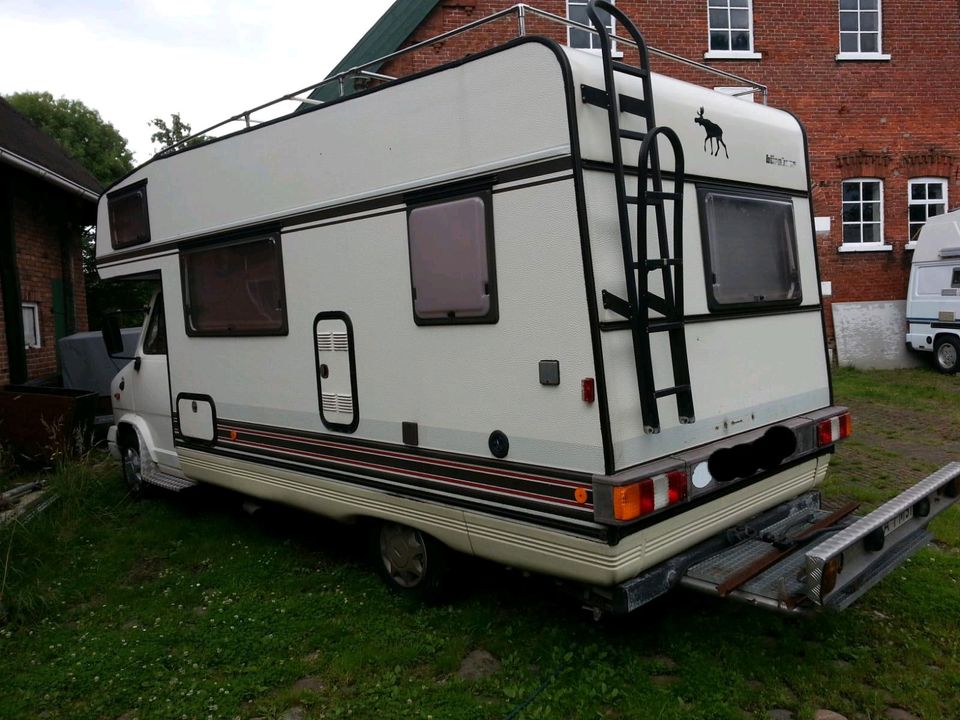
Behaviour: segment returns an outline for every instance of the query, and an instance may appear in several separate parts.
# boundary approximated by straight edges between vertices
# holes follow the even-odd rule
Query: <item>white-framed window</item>
[[[855,178],[842,181],[842,240],[841,251],[873,250],[891,250],[891,246],[884,244],[883,206],[883,181],[875,178]]]
[[[708,52],[704,54],[706,59],[759,59],[762,55],[754,52],[753,31],[752,0],[707,0],[708,24]]]
[[[889,60],[890,56],[882,53],[882,15],[881,0],[839,0],[839,28],[840,46],[837,60]]]
[[[39,309],[36,303],[29,302],[21,303],[24,338],[25,348],[37,348],[41,347],[41,335],[39,317]]]
[[[922,227],[929,218],[946,212],[948,200],[947,195],[948,184],[946,178],[922,177],[910,179],[908,183],[908,210],[909,240],[906,247],[909,249],[915,247],[918,233]]]
[[[595,32],[591,32],[578,28],[568,27],[568,47],[589,50],[600,52],[601,48],[599,36]],[[567,16],[569,20],[592,27],[592,23],[587,13],[588,0],[567,0]],[[604,25],[612,37],[617,32],[614,18],[607,12],[598,9],[598,14],[604,21]],[[616,42],[611,40],[611,52],[617,56],[623,55],[617,51]]]

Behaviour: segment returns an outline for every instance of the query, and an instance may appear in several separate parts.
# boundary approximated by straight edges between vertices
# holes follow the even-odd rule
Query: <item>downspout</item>
[[[3,298],[3,310],[9,370],[9,383],[18,384],[26,382],[28,376],[21,304],[21,296],[17,263],[12,189],[6,178],[0,178],[0,292]]]

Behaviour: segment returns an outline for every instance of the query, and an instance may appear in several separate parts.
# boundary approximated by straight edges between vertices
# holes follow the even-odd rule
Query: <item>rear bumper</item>
[[[812,492],[784,503],[703,542],[661,564],[606,591],[599,591],[595,604],[617,613],[629,612],[678,585],[782,611],[798,614],[824,608],[839,610],[848,606],[931,540],[927,526],[931,519],[957,501],[960,482],[960,462],[950,463],[863,518],[851,516],[831,521],[836,514],[821,509],[819,494]],[[832,526],[820,527],[826,521]]]

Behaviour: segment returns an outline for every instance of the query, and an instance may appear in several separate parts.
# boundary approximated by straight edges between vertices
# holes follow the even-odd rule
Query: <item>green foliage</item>
[[[157,129],[151,136],[151,142],[158,146],[158,151],[181,142],[191,135],[191,126],[182,121],[179,113],[173,113],[169,124],[161,118],[156,118],[148,124]],[[204,143],[208,139],[204,135],[199,135],[178,146],[178,149],[183,149]]]
[[[85,167],[105,186],[113,183],[131,170],[133,166],[133,154],[127,147],[127,142],[113,126],[101,118],[100,114],[80,101],[63,98],[56,99],[48,92],[20,92],[5,97],[12,106],[27,117],[43,131],[58,141],[68,154]]]

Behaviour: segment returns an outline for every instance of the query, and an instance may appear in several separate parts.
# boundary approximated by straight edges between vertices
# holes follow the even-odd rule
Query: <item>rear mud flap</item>
[[[679,584],[701,591],[791,613],[803,613],[826,608],[838,610],[848,606],[933,538],[926,528],[932,519],[957,501],[960,482],[960,462],[952,462],[864,517],[853,516],[851,506],[834,511],[802,507],[766,527],[752,528],[738,541],[689,565],[679,580]]]

